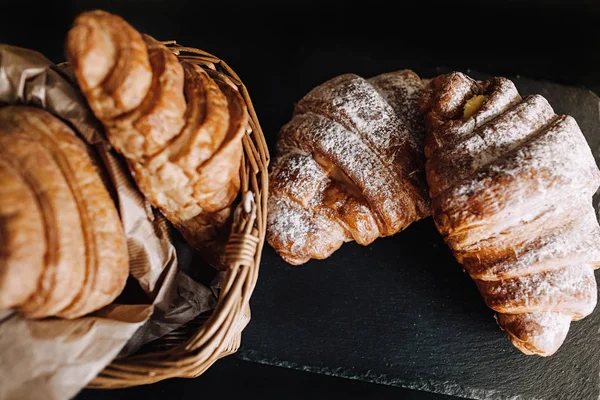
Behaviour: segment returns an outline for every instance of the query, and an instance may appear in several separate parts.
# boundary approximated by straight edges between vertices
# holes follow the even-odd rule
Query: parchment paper
[[[25,104],[43,108],[67,123],[89,144],[92,156],[98,160],[106,182],[120,213],[127,241],[130,260],[130,273],[146,295],[145,304],[136,305],[112,304],[93,314],[73,321],[50,319],[38,321],[26,320],[16,313],[6,312],[0,315],[0,399],[41,399],[56,400],[71,398],[92,379],[115,357],[130,354],[145,344],[170,332],[216,305],[218,280],[211,289],[192,279],[187,272],[191,267],[191,248],[173,239],[170,226],[163,216],[146,201],[137,189],[124,163],[105,140],[102,127],[88,108],[76,86],[69,78],[68,67],[58,67],[37,52],[12,46],[0,45],[0,105],[13,104]],[[124,291],[131,290],[130,285]]]

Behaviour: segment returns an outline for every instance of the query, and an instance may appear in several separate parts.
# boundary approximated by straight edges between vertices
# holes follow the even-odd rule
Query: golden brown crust
[[[475,81],[466,75],[458,73],[451,73],[433,78],[423,92],[420,99],[420,105],[421,109],[425,114],[425,124],[428,131],[428,137],[431,138],[436,129],[449,121],[462,118],[463,106],[469,98],[481,91],[480,85]],[[436,140],[427,139],[433,145],[437,144]]]
[[[236,88],[222,87],[203,69],[190,63],[181,62],[163,45],[146,35],[141,36],[121,18],[105,13],[85,13],[76,19],[67,43],[67,55],[87,99],[96,115],[105,125],[110,142],[126,159],[139,188],[152,205],[160,209],[170,221],[181,230],[194,247],[216,232],[225,232],[229,208],[239,192],[239,171],[242,155],[241,139],[246,130],[248,119],[245,105]],[[136,93],[132,87],[128,95],[137,96],[145,89],[143,101],[119,114],[117,102],[106,102],[108,111],[92,106],[115,94],[104,85],[97,85],[96,90],[84,90],[95,82],[87,82],[89,65],[95,58],[102,59],[101,65],[111,68],[118,65],[130,66],[121,76],[127,81],[142,70],[149,68],[151,84],[146,85],[144,75]],[[82,34],[101,39],[86,41],[82,49]],[[124,40],[132,41],[129,45],[122,44]],[[106,75],[117,74],[114,70]]]
[[[417,105],[418,92],[423,88],[420,79],[411,71],[403,70],[366,80],[353,74],[341,75],[315,88],[297,103],[293,119],[281,129],[278,145],[278,154],[272,165],[270,180],[269,216],[267,240],[286,261],[300,265],[311,258],[324,259],[347,241],[354,240],[366,246],[378,237],[392,235],[405,228],[414,221],[429,215],[430,205],[424,180],[423,157],[421,153],[422,131]]]
[[[109,15],[92,13],[92,15],[84,14],[76,20],[67,44],[67,55],[72,63],[74,72],[90,105],[97,116],[105,126],[108,138],[114,148],[130,160],[137,161],[152,155],[161,150],[166,143],[178,134],[183,125],[183,115],[185,111],[185,100],[183,92],[184,77],[182,68],[177,59],[168,49],[147,35],[140,35],[118,17]],[[124,85],[134,76],[139,75],[138,71],[149,71],[150,85],[145,84],[146,75],[141,76],[123,89],[127,89],[117,101],[117,93],[102,83],[93,88],[85,72],[89,65],[99,59],[108,59],[112,57],[111,61],[105,64],[113,68],[108,74],[117,75],[123,80]],[[84,26],[96,33],[90,36],[108,36],[102,43],[111,43],[116,47],[123,47],[112,54],[97,42],[88,42],[83,50],[75,46],[81,38],[77,34]],[[124,63],[130,68],[119,71],[114,71]],[[128,108],[117,106],[122,101],[128,102]],[[85,51],[94,53],[94,57],[86,58]],[[141,97],[142,101],[130,101],[128,99]],[[128,39],[128,45],[122,43]],[[129,29],[123,28],[124,23]]]
[[[544,313],[539,313],[515,315],[511,314],[497,314],[497,321],[500,328],[505,331],[514,346],[527,355],[549,356],[555,353],[564,341],[568,332],[571,321],[569,315],[553,312],[546,312]]]
[[[183,132],[169,147],[169,161],[178,164],[185,170],[198,169],[220,149],[228,132],[232,117],[228,104],[228,99],[215,80],[210,77],[207,72],[198,66],[185,63],[193,68],[188,75],[190,81],[192,76],[198,80],[191,81],[196,85],[201,86],[204,98],[203,104],[204,111],[201,115],[201,123],[195,125],[196,129],[190,128]],[[237,111],[240,106],[239,104],[231,106]],[[239,93],[234,101],[238,102]]]
[[[4,310],[21,304],[32,295],[38,285],[39,279],[43,271],[46,248],[46,241],[43,221],[36,197],[20,172],[16,160],[8,160],[6,154],[2,153],[0,157],[0,309]]]
[[[238,195],[240,188],[240,170],[242,158],[243,147],[241,139],[246,132],[248,125],[248,116],[246,106],[238,91],[215,75],[214,79],[227,100],[229,119],[228,129],[220,146],[216,152],[197,169],[198,176],[194,184],[194,190],[193,194],[198,204],[204,211],[193,218],[176,222],[176,226],[182,233],[185,239],[212,264],[219,268],[225,264],[223,256],[229,229],[229,218],[232,212],[231,205]]]
[[[228,129],[225,134],[220,147],[201,167],[197,169],[199,175],[194,188],[195,197],[202,208],[208,212],[218,211],[230,205],[238,194],[240,185],[239,175],[243,150],[242,138],[246,131],[248,124],[248,116],[246,106],[240,94],[225,82],[215,79],[221,91],[227,100],[229,119]]]
[[[115,149],[125,155],[128,159],[135,160],[150,156],[163,149],[166,144],[178,134],[183,125],[183,117],[186,105],[183,93],[184,76],[182,68],[175,56],[161,44],[149,36],[142,35],[143,43],[147,47],[152,73],[152,81],[148,91],[141,104],[127,113],[113,120],[105,120],[108,138]]]
[[[330,122],[338,126],[330,128],[326,127],[316,129],[333,131],[341,128],[357,137],[359,141],[374,155],[370,158],[378,159],[381,167],[374,167],[373,170],[381,168],[389,175],[388,188],[391,193],[385,193],[368,182],[370,177],[357,177],[358,168],[342,161],[341,153],[333,149],[319,149],[319,153],[328,152],[327,156],[337,158],[333,162],[347,175],[361,187],[364,195],[373,208],[379,208],[378,215],[381,221],[383,234],[387,236],[396,232],[407,225],[406,220],[412,220],[417,211],[416,207],[422,198],[427,198],[409,178],[423,166],[419,163],[420,153],[412,133],[402,123],[391,106],[371,84],[363,78],[350,74],[337,77],[315,88],[299,101],[295,108],[295,116],[309,118],[316,121],[309,123],[317,125]],[[325,139],[312,141],[318,146],[329,144]],[[395,202],[384,202],[387,196],[397,197]],[[316,119],[326,119],[318,123]],[[369,193],[369,189],[373,189],[373,193]]]
[[[181,132],[168,146],[147,161],[131,164],[139,187],[152,204],[157,205],[170,221],[177,224],[207,212],[217,211],[232,203],[233,198],[226,204],[221,203],[221,208],[204,209],[203,205],[210,205],[211,196],[221,194],[228,182],[239,179],[239,164],[241,160],[241,154],[232,154],[228,151],[223,153],[231,158],[222,160],[234,168],[233,174],[230,168],[221,171],[207,181],[201,172],[210,158],[222,151],[223,141],[229,130],[229,121],[228,100],[222,92],[216,82],[202,69],[189,63],[184,63],[186,96],[189,100],[185,123]],[[241,146],[241,135],[232,139]],[[196,186],[201,186],[206,192],[200,192]],[[244,131],[248,120],[244,117]]]
[[[500,77],[483,82],[477,82],[458,72],[432,79],[421,100],[422,110],[427,113],[426,168],[436,225],[455,255],[475,281],[488,306],[498,312],[498,322],[515,346],[527,354],[550,355],[556,351],[566,336],[571,320],[580,319],[591,313],[596,304],[597,290],[593,270],[600,265],[600,229],[590,200],[600,183],[600,173],[585,139],[574,119],[568,116],[557,116],[544,98],[536,95],[521,99],[512,82]]]
[[[67,179],[74,197],[78,204],[86,248],[86,273],[82,289],[72,303],[56,315],[65,318],[75,318],[92,312],[112,302],[124,287],[129,272],[127,246],[119,215],[105,186],[84,144],[75,136],[71,130],[48,114],[35,109],[17,110],[11,108],[4,111],[22,116],[32,128],[26,133],[44,145],[51,153]]]
[[[510,314],[521,314],[535,312],[557,312],[569,315],[575,319],[579,319],[591,313],[596,303],[596,295],[594,274],[592,268],[581,268],[579,264],[571,267],[539,272],[508,279],[494,280],[475,280],[476,284],[488,307],[499,313]]]
[[[68,33],[65,51],[70,64],[79,84],[96,116],[102,120],[115,118],[138,107],[147,94],[153,78],[147,50],[141,35],[121,18],[103,11],[92,11],[80,15]]]
[[[45,234],[55,246],[47,255],[45,271],[38,292],[19,308],[31,317],[39,317],[55,315],[66,318],[77,318],[111,303],[123,289],[129,272],[126,242],[117,211],[85,146],[68,127],[45,111],[28,107],[5,107],[0,110],[0,119],[6,127],[0,139],[6,149],[6,142],[14,140],[22,144],[18,150],[21,154],[19,161],[26,174],[34,176],[37,187],[33,191],[40,191],[38,201],[49,203],[50,207],[41,206],[46,221]],[[27,157],[41,157],[36,172],[28,168]],[[54,190],[46,188],[47,183],[41,182],[43,178],[51,179],[61,183]]]
[[[82,229],[77,204],[70,190],[69,185],[60,168],[53,159],[52,155],[44,146],[28,135],[29,126],[22,120],[15,118],[9,113],[4,112],[0,129],[0,149],[5,160],[13,160],[14,166],[19,169],[35,194],[44,220],[47,248],[44,269],[37,290],[18,308],[30,317],[37,318],[55,315],[72,301],[82,287],[85,275],[85,249]]]

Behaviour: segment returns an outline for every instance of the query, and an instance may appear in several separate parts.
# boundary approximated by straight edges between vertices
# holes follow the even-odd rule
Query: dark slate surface
[[[252,299],[252,322],[244,333],[242,350],[238,354],[242,359],[291,368],[478,399],[540,398],[555,399],[597,399],[600,394],[600,342],[598,338],[600,310],[584,320],[573,324],[565,344],[553,357],[543,358],[523,355],[513,347],[497,327],[491,311],[487,309],[469,277],[463,273],[438,234],[431,219],[418,222],[394,237],[380,239],[366,248],[353,243],[347,244],[325,261],[312,261],[301,267],[288,266],[268,246],[265,250],[259,283]],[[579,123],[598,159],[600,152],[599,98],[590,91],[516,77],[515,82],[522,94],[539,93],[545,96],[559,113],[572,114]],[[431,71],[416,70],[426,77]],[[485,75],[470,73],[481,78]]]
[[[339,378],[313,373],[281,368],[244,361],[232,356],[219,360],[200,377],[193,379],[171,379],[154,384],[131,388],[114,390],[84,390],[73,400],[199,400],[203,399],[236,400],[258,399],[263,400],[327,400],[336,399],[353,400],[366,399],[389,400],[452,400],[454,397],[354,380]]]

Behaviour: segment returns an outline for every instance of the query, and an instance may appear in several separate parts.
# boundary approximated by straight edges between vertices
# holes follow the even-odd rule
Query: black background
[[[39,50],[54,61],[63,61],[62,47],[65,35],[75,15],[84,10],[100,8],[120,14],[139,30],[163,40],[176,39],[181,43],[204,49],[227,61],[243,79],[250,92],[262,125],[271,145],[280,126],[288,120],[294,103],[310,88],[335,75],[351,71],[366,76],[401,68],[411,68],[417,71],[433,71],[438,67],[463,70],[471,68],[497,75],[519,75],[589,88],[600,93],[600,75],[598,68],[600,41],[600,7],[593,1],[482,1],[434,3],[430,2],[397,2],[397,10],[377,1],[327,3],[322,1],[282,2],[254,1],[225,1],[215,2],[191,1],[124,0],[120,1],[0,2],[0,42]],[[230,357],[219,362],[203,376],[194,380],[173,380],[142,388],[108,392],[84,391],[80,398],[196,398],[208,391],[228,398],[238,393],[250,398],[309,397],[325,398],[335,395],[354,397],[435,399],[441,396],[253,364]]]

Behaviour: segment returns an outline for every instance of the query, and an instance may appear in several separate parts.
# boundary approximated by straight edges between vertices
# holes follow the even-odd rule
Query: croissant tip
[[[535,355],[543,357],[547,357],[553,355],[557,351],[559,346],[547,349],[538,348],[526,341],[520,339],[509,331],[505,331],[506,335],[513,345],[515,347],[525,355]]]
[[[552,312],[544,312],[540,313],[518,314],[497,314],[496,320],[500,329],[504,331],[513,345],[523,353],[527,355],[535,355],[546,357],[553,355],[562,345],[566,337],[570,327],[571,318],[569,315]]]

